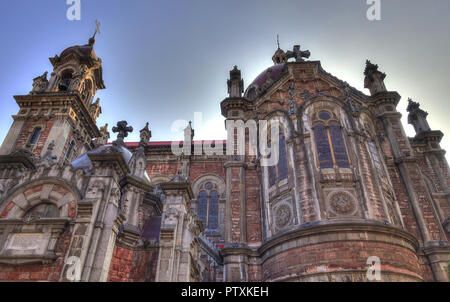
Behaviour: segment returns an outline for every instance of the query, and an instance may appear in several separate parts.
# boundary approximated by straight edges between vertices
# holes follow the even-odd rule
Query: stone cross
[[[293,51],[287,51],[286,53],[286,57],[287,59],[291,58],[295,58],[296,62],[302,62],[305,60],[302,58],[308,58],[310,57],[310,53],[309,50],[303,51],[300,50],[300,45],[296,45],[293,47]]]
[[[123,142],[124,138],[128,136],[128,133],[130,133],[133,131],[133,127],[131,126],[126,126],[128,125],[127,121],[119,121],[121,122],[117,122],[117,126],[115,126],[111,129],[114,133],[118,133],[117,137],[117,141],[119,142]]]

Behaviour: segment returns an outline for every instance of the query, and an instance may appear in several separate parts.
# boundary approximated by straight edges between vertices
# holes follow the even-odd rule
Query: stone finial
[[[386,74],[379,71],[378,69],[378,65],[376,64],[371,63],[370,60],[366,60],[366,66],[364,72],[365,78],[364,83],[364,87],[369,89],[371,94],[372,95],[373,95],[379,92],[383,92],[387,90],[385,86],[384,81]]]
[[[293,58],[295,58],[295,61],[298,62],[304,62],[304,59],[302,58],[308,58],[310,57],[310,53],[309,50],[303,51],[301,51],[300,46],[301,45],[294,45],[293,50],[294,51],[287,51],[286,54],[286,59]]]
[[[228,88],[228,92],[230,97],[241,97],[243,92],[244,92],[244,82],[242,78],[241,77],[241,71],[238,69],[236,65],[235,65],[233,69],[230,72],[230,78],[227,82]]]
[[[111,129],[114,133],[118,133],[117,138],[117,140],[113,142],[113,144],[118,145],[124,145],[124,138],[128,136],[128,133],[130,133],[133,131],[133,127],[131,126],[126,126],[128,125],[127,121],[119,121],[121,122],[117,122],[117,126],[115,126]]]
[[[95,139],[94,143],[95,147],[99,147],[105,145],[109,139],[110,138],[110,134],[108,130],[108,124],[107,122],[104,126],[100,127],[100,130],[101,136]]]
[[[140,144],[139,142],[140,147],[145,148],[150,140],[151,136],[151,132],[149,128],[149,123],[147,122],[145,127],[144,128],[140,130]]]
[[[409,112],[408,117],[408,123],[412,125],[413,125],[414,128],[417,135],[423,132],[429,131],[431,130],[426,118],[427,118],[428,113],[420,108],[420,104],[417,102],[412,101],[409,97],[408,101],[407,112]]]
[[[192,127],[192,123],[190,120],[188,125],[184,130],[184,142],[187,143],[191,142],[193,141],[194,133],[195,133],[193,128]]]

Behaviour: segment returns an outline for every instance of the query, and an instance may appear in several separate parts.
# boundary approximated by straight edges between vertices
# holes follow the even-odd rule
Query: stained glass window
[[[347,151],[342,133],[341,127],[335,114],[331,115],[328,111],[321,111],[314,117],[318,116],[318,121],[314,123],[313,130],[317,151],[319,164],[321,169],[328,168],[332,168],[335,166],[342,168],[350,168]]]
[[[269,187],[273,187],[271,186],[275,185],[277,176],[276,175],[276,165],[272,165],[268,166],[269,186]],[[269,140],[268,144],[268,148],[271,148],[271,143]]]
[[[206,191],[202,191],[199,193],[198,200],[198,208],[197,212],[198,216],[202,219],[204,227],[205,226],[207,225],[207,214],[208,200],[208,196]]]
[[[375,144],[371,139],[369,142],[369,147],[374,163],[375,166],[381,178],[382,176],[383,178],[383,174],[380,160]]]
[[[318,159],[320,164],[320,168],[333,168],[333,161],[329,141],[327,130],[325,128],[323,123],[319,122],[313,128],[317,151],[318,155]]]
[[[197,212],[198,216],[202,219],[203,225],[205,229],[214,230],[218,229],[219,207],[219,195],[214,184],[210,182],[208,182],[202,186],[202,189],[198,195],[198,201]]]
[[[334,122],[330,122],[329,127],[331,141],[333,146],[333,150],[336,164],[338,167],[345,168],[349,168],[349,163],[345,144],[340,126],[338,123],[333,121]]]
[[[278,180],[280,181],[287,178],[288,176],[287,156],[286,151],[286,145],[285,138],[283,134],[280,134],[279,139],[279,152],[278,173]]]
[[[218,215],[219,201],[219,197],[217,191],[211,191],[210,196],[209,206],[208,221],[208,229],[217,229],[218,227]]]
[[[27,218],[52,218],[59,217],[59,211],[57,207],[53,204],[49,203],[42,203],[34,207],[27,212],[24,217]]]
[[[268,168],[269,183],[269,187],[273,186],[279,181],[286,179],[288,176],[287,152],[286,147],[286,142],[284,134],[280,133],[278,141],[278,163],[270,166]],[[271,146],[271,142],[269,142],[268,145],[269,149]]]

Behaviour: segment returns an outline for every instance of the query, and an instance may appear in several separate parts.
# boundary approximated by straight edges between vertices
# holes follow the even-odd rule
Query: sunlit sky
[[[135,129],[127,141],[139,141],[139,131],[148,120],[153,135],[152,141],[171,140],[179,137],[171,125],[178,120],[194,120],[194,112],[201,112],[203,116],[202,125],[193,125],[196,132],[195,139],[224,139],[226,135],[219,104],[227,95],[227,82],[229,70],[236,64],[241,70],[246,87],[263,70],[273,64],[271,58],[276,48],[276,34],[280,35],[281,48],[288,50],[296,43],[311,51],[311,60],[320,60],[324,69],[365,93],[369,93],[363,86],[363,72],[366,58],[375,63],[388,75],[385,82],[388,89],[398,91],[402,97],[398,107],[408,136],[415,135],[412,126],[407,124],[406,106],[408,97],[421,103],[421,107],[429,113],[428,119],[431,129],[444,131],[443,148],[450,150],[450,109],[448,105],[450,92],[450,0],[381,0],[381,21],[370,21],[365,17],[368,6],[365,0],[266,1],[262,0],[186,0],[182,1],[162,0],[157,1],[141,0],[81,0],[81,21],[70,21],[66,18],[67,0],[16,0],[0,2],[0,9],[2,45],[0,49],[1,68],[0,73],[0,142],[4,139],[12,123],[11,115],[19,111],[12,95],[26,94],[31,90],[32,79],[53,68],[48,59],[70,46],[85,44],[94,31],[96,18],[101,22],[101,34],[97,36],[96,53],[103,61],[104,78],[107,89],[99,92],[103,113],[97,122],[99,126],[105,123],[112,125],[121,120],[127,120]]]

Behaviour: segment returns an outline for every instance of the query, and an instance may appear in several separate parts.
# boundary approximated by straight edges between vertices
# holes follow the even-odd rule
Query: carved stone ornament
[[[348,215],[353,213],[355,209],[355,205],[353,199],[348,193],[343,192],[339,192],[333,194],[330,199],[330,205],[332,209],[335,213],[344,215]]]
[[[31,93],[35,93],[44,92],[45,90],[48,86],[49,82],[47,78],[47,76],[48,72],[47,71],[42,75],[33,79],[33,88]]]
[[[276,227],[280,229],[285,227],[290,223],[292,216],[291,210],[289,206],[284,204],[282,205],[280,205],[276,210],[275,219]]]

